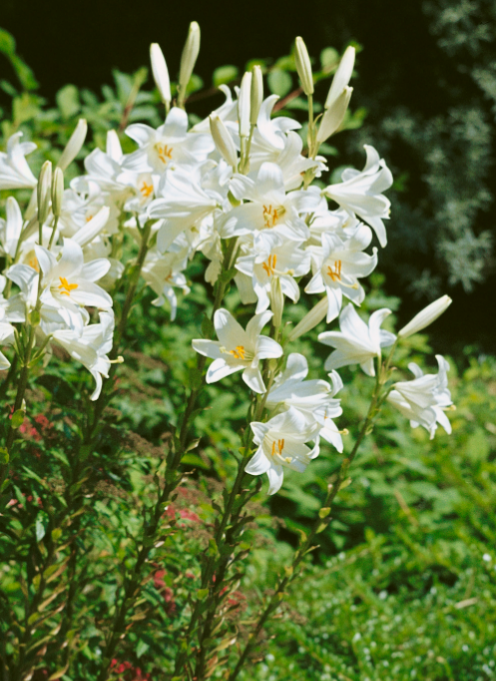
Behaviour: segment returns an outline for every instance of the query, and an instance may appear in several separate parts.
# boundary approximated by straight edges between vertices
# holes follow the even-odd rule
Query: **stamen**
[[[274,456],[277,454],[281,456],[283,451],[285,440],[286,439],[281,439],[277,440],[277,445],[275,439],[272,443],[271,455]],[[291,461],[290,457],[289,460],[285,458],[286,461],[290,462]],[[276,449],[277,446],[277,450]]]
[[[143,182],[140,191],[144,198],[148,198],[151,194],[153,191],[153,185],[151,184],[147,184],[144,180]]]
[[[59,279],[61,283],[59,286],[60,294],[70,296],[70,292],[78,288],[78,284],[72,283],[68,283],[66,278],[64,277],[59,277]]]
[[[38,261],[36,257],[34,257],[30,259],[28,263],[30,267],[39,272],[40,270]]]
[[[274,227],[277,222],[284,213],[285,209],[281,206],[278,208],[273,208],[272,205],[263,205],[263,217],[266,228],[270,228]]]
[[[235,350],[231,350],[230,349],[229,354],[233,355],[234,358],[244,360],[245,358],[246,352],[244,346],[236,346]]]
[[[165,165],[172,159],[172,154],[173,148],[168,146],[168,145],[157,143],[155,147],[158,156],[161,162]]]
[[[331,268],[331,266],[328,266],[327,271],[328,276],[332,279],[333,282],[339,281],[340,283],[341,279],[342,266],[342,262],[343,261],[339,260],[334,262],[334,269]]]
[[[269,277],[275,273],[275,269],[277,261],[277,256],[278,255],[274,254],[273,255],[269,255],[268,259],[266,262],[262,263],[262,266],[266,273]]]

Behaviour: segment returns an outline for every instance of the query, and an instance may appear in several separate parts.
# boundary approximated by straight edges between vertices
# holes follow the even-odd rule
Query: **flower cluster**
[[[52,344],[59,345],[92,373],[96,386],[91,399],[97,399],[110,367],[114,326],[113,293],[133,264],[119,261],[124,238],[135,240],[143,257],[140,264],[142,277],[156,295],[153,305],[169,305],[172,321],[178,305],[177,292],[189,293],[185,269],[198,252],[207,260],[205,282],[217,286],[223,277],[233,278],[243,305],[253,305],[253,315],[244,329],[230,311],[219,306],[212,319],[218,341],[207,338],[193,340],[193,349],[214,361],[208,367],[206,382],[214,382],[238,371],[263,408],[257,421],[250,423],[256,450],[245,470],[253,475],[268,473],[271,494],[281,488],[284,468],[302,471],[318,454],[321,437],[342,452],[342,437],[333,420],[342,413],[337,393],[343,385],[336,368],[358,363],[368,375],[375,376],[374,362],[381,357],[381,349],[394,344],[396,336],[380,328],[390,310],[376,310],[367,324],[355,312],[366,296],[361,281],[377,267],[379,254],[373,238],[384,248],[390,203],[383,193],[392,185],[392,175],[376,150],[366,144],[363,170],[345,169],[340,182],[325,186],[326,158],[318,154],[320,145],[340,129],[350,100],[354,50],[349,47],[335,74],[322,116],[315,120],[310,107],[307,147],[299,133],[300,123],[288,116],[273,116],[278,96],[264,97],[260,66],[245,74],[234,94],[224,85],[225,102],[208,117],[190,127],[184,105],[186,88],[199,48],[194,26],[182,58],[178,97],[173,106],[166,63],[157,44],[151,48],[153,74],[166,109],[165,122],[156,129],[143,124],[132,124],[124,131],[137,147],[125,155],[116,131],[108,132],[106,150],[95,149],[84,159],[85,173],[64,189],[63,171],[80,151],[86,134],[86,123],[81,120],[52,177],[51,165],[46,163],[37,181],[24,158],[35,148],[15,133],[0,157],[0,189],[32,188],[34,197],[23,217],[14,197],[7,200],[6,219],[0,223],[0,245],[8,266],[0,280],[0,339],[3,346],[14,343],[20,356],[31,342],[34,356],[48,358]],[[314,307],[293,332],[293,338],[316,326],[324,317],[329,324],[339,317],[341,331],[326,331],[318,340],[335,348],[325,364],[331,380],[306,380],[309,365],[300,353],[286,356],[281,327],[285,303],[298,301],[302,290],[317,297]],[[433,432],[437,421],[447,427],[443,409],[450,404],[445,384],[446,364],[440,361],[441,379],[418,378],[395,386],[389,400],[413,421]],[[303,41],[297,40],[296,63],[304,92],[311,98],[313,91],[311,68]],[[30,321],[35,338],[20,335],[14,325]],[[0,369],[10,365],[0,352]]]

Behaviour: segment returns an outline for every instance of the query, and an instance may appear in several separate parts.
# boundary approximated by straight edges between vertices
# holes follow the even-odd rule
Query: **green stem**
[[[318,533],[324,529],[330,520],[326,521],[319,515],[310,533],[303,543],[296,552],[292,563],[284,577],[280,578],[271,597],[261,614],[254,629],[251,633],[234,669],[228,677],[228,681],[235,681],[246,662],[248,656],[256,644],[259,636],[266,622],[280,604],[284,596],[285,590],[297,575],[296,570],[305,556],[312,548],[313,543]],[[387,388],[381,395],[381,392],[388,376],[390,365],[397,344],[395,342],[383,367],[378,360],[376,381],[370,405],[366,416],[350,454],[343,461],[335,480],[329,484],[326,496],[321,509],[328,512],[324,517],[329,517],[330,508],[346,478],[348,469],[355,457],[363,440],[368,433],[389,391]]]

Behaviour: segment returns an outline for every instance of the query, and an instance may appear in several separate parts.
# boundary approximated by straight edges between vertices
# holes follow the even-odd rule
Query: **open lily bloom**
[[[6,322],[0,322],[0,346],[11,345],[14,341],[14,327],[10,323]],[[5,370],[10,367],[10,363],[6,356],[0,351],[0,370]]]
[[[328,302],[328,308],[326,320],[328,324],[339,315],[344,295],[358,305],[364,300],[365,292],[357,280],[369,275],[377,265],[377,249],[374,249],[372,257],[362,251],[369,246],[372,236],[371,230],[362,224],[357,227],[353,235],[345,240],[336,234],[328,233],[322,233],[322,247],[317,255],[319,267],[314,276],[305,289],[307,293],[318,293],[326,291]]]
[[[208,370],[206,379],[207,383],[215,382],[235,372],[243,370],[242,378],[245,382],[254,392],[262,393],[266,390],[259,366],[260,359],[277,358],[283,354],[282,347],[274,340],[259,333],[272,317],[272,312],[267,311],[254,317],[249,321],[245,331],[228,310],[220,309],[214,314],[214,325],[219,341],[213,341],[205,339],[197,339],[192,341],[193,348],[201,354],[214,359]]]
[[[104,310],[110,309],[113,303],[112,299],[107,292],[95,283],[105,275],[110,268],[110,262],[105,258],[101,258],[85,263],[82,248],[73,240],[65,238],[61,257],[58,261],[54,254],[41,246],[35,246],[36,257],[42,272],[42,285],[43,289],[40,299],[44,305],[56,308],[65,319],[69,328],[81,330],[81,322],[80,307],[89,306]]]
[[[6,202],[6,220],[0,219],[0,254],[6,255],[13,259],[17,252],[19,239],[21,234],[23,223],[22,215],[18,203],[13,197],[9,196]]]
[[[155,251],[151,251],[147,256],[142,271],[142,276],[158,297],[151,303],[156,306],[162,306],[168,299],[171,309],[171,322],[175,319],[177,308],[177,299],[174,288],[178,288],[182,290],[184,294],[188,293],[190,289],[187,285],[186,278],[182,271],[187,266],[187,249],[183,248],[177,252],[170,252],[163,255]]]
[[[252,233],[258,230],[269,229],[281,234],[282,238],[299,241],[305,241],[309,235],[309,229],[299,214],[309,212],[320,203],[320,196],[319,192],[301,191],[286,193],[283,174],[281,169],[276,163],[263,163],[255,178],[236,174],[230,184],[231,193],[240,201],[244,199],[248,202],[234,208],[228,215],[222,229],[222,234],[224,238]]]
[[[139,145],[139,149],[126,157],[123,163],[123,167],[138,172],[149,172],[161,174],[166,170],[174,168],[179,164],[190,164],[194,165],[206,159],[207,155],[214,147],[212,139],[209,135],[188,133],[188,121],[186,112],[174,106],[170,111],[164,124],[156,130],[145,124],[132,124],[124,131]]]
[[[36,187],[37,181],[30,169],[25,156],[33,151],[38,147],[34,142],[20,142],[23,132],[17,132],[8,139],[6,152],[0,152],[0,190],[9,189],[32,188]]]
[[[347,169],[342,173],[342,183],[330,185],[324,190],[324,194],[335,201],[343,208],[352,214],[355,214],[370,225],[374,230],[382,247],[386,246],[387,238],[383,219],[389,218],[390,202],[382,193],[392,185],[393,179],[390,171],[375,149],[368,145],[364,145],[367,156],[366,164],[363,170]]]
[[[432,439],[439,423],[449,435],[451,431],[451,425],[444,411],[452,406],[451,394],[448,388],[447,375],[449,364],[441,355],[436,355],[439,368],[438,374],[423,374],[422,370],[413,362],[408,365],[415,378],[409,381],[395,383],[394,388],[389,394],[387,399],[392,404],[405,416],[409,419],[412,427],[422,426],[428,430]]]
[[[302,249],[297,242],[283,239],[280,234],[267,230],[254,234],[252,246],[247,243],[243,250],[249,254],[238,257],[235,265],[237,270],[250,277],[253,290],[259,301],[255,312],[259,313],[264,311],[270,306],[270,298],[273,279],[277,277],[280,281],[282,293],[295,302],[299,301],[300,289],[294,277],[304,276],[310,270],[310,254]]]
[[[303,415],[297,409],[292,408],[276,416],[265,423],[253,422],[250,425],[254,434],[253,442],[259,446],[253,457],[246,466],[245,471],[252,475],[259,475],[266,473],[269,479],[269,494],[274,494],[279,490],[283,482],[285,467],[300,472],[304,472],[307,466],[319,453],[318,437],[313,427],[309,427]],[[308,447],[305,443],[311,440],[316,440],[313,448]]]
[[[85,326],[81,335],[71,329],[57,330],[53,332],[53,339],[67,351],[72,358],[82,363],[90,372],[95,380],[96,386],[90,397],[91,401],[98,399],[102,386],[102,376],[107,377],[110,367],[110,362],[107,356],[112,348],[114,325],[114,315],[112,311],[100,312],[100,323]]]
[[[339,317],[341,332],[323,332],[318,337],[319,341],[336,349],[331,354],[326,361],[325,366],[326,370],[336,369],[343,366],[359,364],[365,373],[370,376],[375,376],[374,359],[381,356],[381,348],[391,346],[396,339],[395,335],[380,328],[383,321],[392,312],[388,309],[379,309],[371,315],[368,325],[360,318],[352,304],[348,304],[341,313]]]

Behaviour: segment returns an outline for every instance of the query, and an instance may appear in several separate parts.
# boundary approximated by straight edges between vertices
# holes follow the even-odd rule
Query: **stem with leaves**
[[[246,662],[249,655],[257,643],[258,638],[267,621],[280,605],[285,595],[286,590],[299,574],[298,570],[305,556],[316,548],[313,544],[318,534],[327,528],[332,519],[330,515],[331,506],[339,492],[351,482],[347,476],[349,467],[355,458],[361,444],[366,435],[371,433],[374,423],[391,388],[385,386],[390,374],[390,364],[396,348],[396,342],[383,365],[378,358],[376,382],[368,411],[350,454],[343,461],[337,473],[332,476],[327,488],[327,493],[311,532],[304,539],[301,545],[295,553],[291,565],[286,567],[284,576],[279,579],[272,595],[269,599],[261,613],[252,631],[234,669],[228,677],[228,681],[235,681]]]

